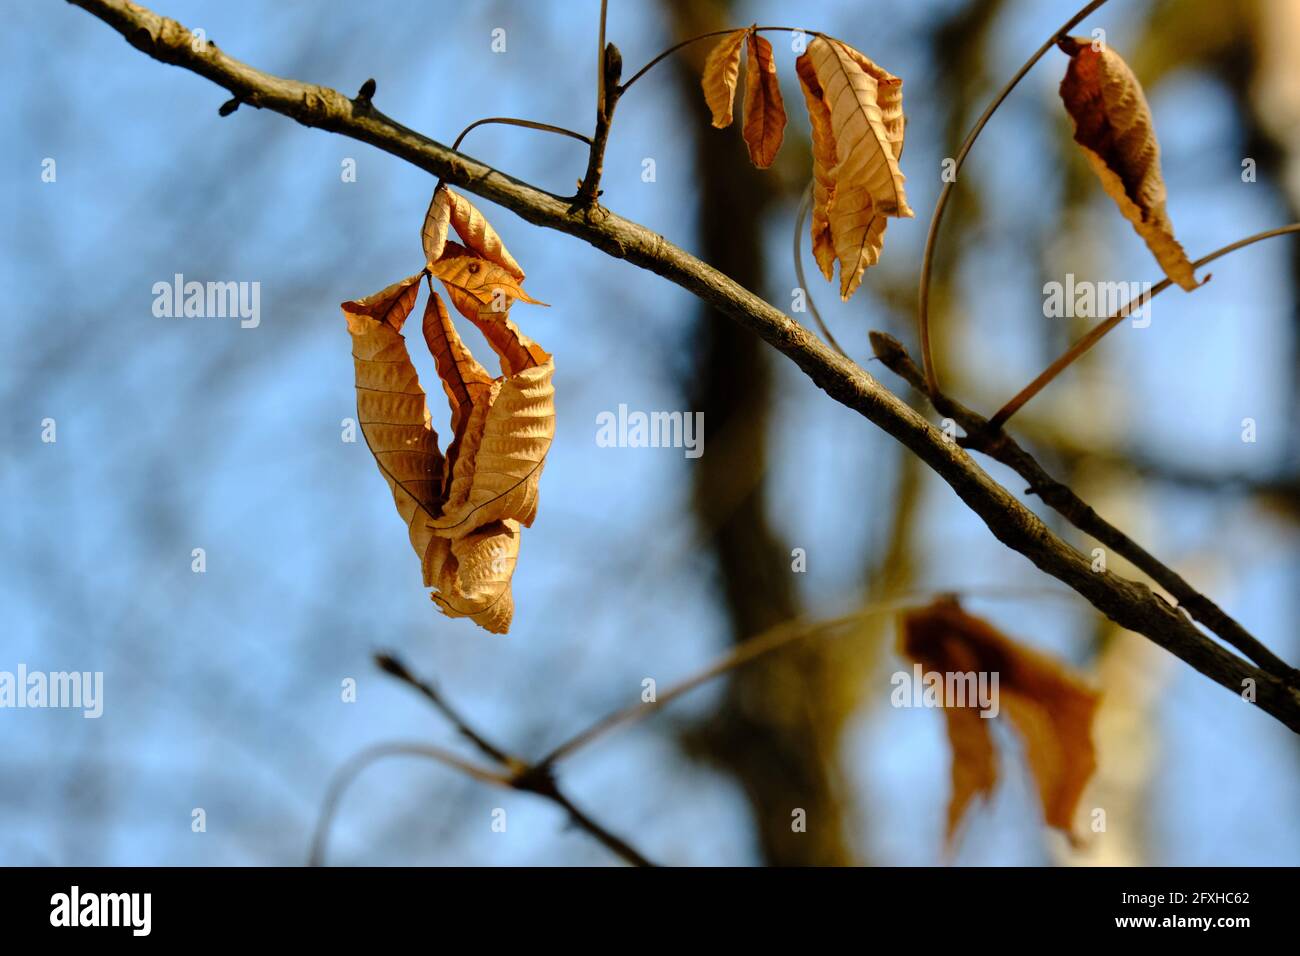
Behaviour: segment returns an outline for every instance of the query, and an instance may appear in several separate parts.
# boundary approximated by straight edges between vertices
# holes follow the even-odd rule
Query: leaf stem
[[[340,801],[348,786],[371,764],[390,756],[411,756],[431,759],[457,770],[478,781],[504,787],[510,787],[509,777],[476,765],[440,748],[420,743],[401,742],[374,746],[356,755],[336,773],[328,789],[313,837],[308,859],[308,866],[323,866],[328,836]]]
[[[976,140],[992,116],[1027,73],[1056,43],[1059,38],[1104,4],[1108,0],[1092,0],[1061,27],[1029,58],[989,104],[966,137],[956,157],[951,179],[947,180],[941,189],[929,227],[924,250],[918,293],[918,323],[921,354],[927,389],[932,396],[940,393],[932,352],[929,317],[929,285],[939,227],[958,173]]]
[[[1113,315],[1097,325],[1071,346],[1038,376],[1011,399],[989,419],[988,426],[991,431],[998,431],[1006,421],[1070,365],[1094,346],[1098,341],[1127,317],[1138,304],[1145,304],[1172,285],[1171,280],[1165,277],[1149,291],[1134,298]],[[1227,245],[1192,263],[1194,271],[1232,252],[1268,238],[1300,232],[1300,222],[1254,234]]]
[[[686,47],[702,40],[733,33],[745,27],[735,27],[727,29],[707,32],[676,43],[660,53],[653,58],[619,87],[622,94],[652,68],[671,55]],[[798,28],[779,26],[760,26],[752,28],[755,32],[788,32],[793,33],[802,32],[810,36],[824,36],[818,31],[811,31]]]
[[[583,134],[558,126],[524,119],[509,117],[487,117],[474,122],[461,131],[452,146],[453,151],[458,151],[461,144],[468,133],[480,126],[491,124],[501,124],[522,127],[559,134],[576,139],[590,146],[592,140]]]
[[[793,254],[794,268],[799,288],[803,290],[807,307],[816,324],[830,345],[842,356],[849,358],[847,354],[837,341],[823,320],[813,300],[811,291],[806,281],[803,264],[801,245],[801,235],[804,223],[812,202],[812,185],[810,184],[800,204],[796,219],[793,242]]]
[[[788,645],[806,639],[828,634],[878,615],[892,613],[929,602],[941,595],[960,596],[972,598],[1020,598],[1040,595],[1074,597],[1073,591],[1044,589],[974,587],[956,590],[924,591],[866,604],[855,611],[838,617],[815,620],[795,618],[779,623],[742,641],[702,669],[659,692],[654,701],[635,703],[607,714],[555,747],[533,766],[547,769],[615,728],[645,719],[695,688]]]

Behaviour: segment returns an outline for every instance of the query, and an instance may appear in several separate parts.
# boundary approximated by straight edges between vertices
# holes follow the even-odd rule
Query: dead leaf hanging
[[[417,274],[363,299],[343,303],[342,307],[352,339],[359,426],[380,470],[389,485],[399,513],[408,528],[411,543],[421,561],[425,586],[432,586],[433,567],[440,566],[447,542],[436,539],[429,527],[429,519],[439,512],[445,478],[445,465],[416,370],[410,360],[401,330],[416,301],[422,276]]]
[[[425,254],[426,263],[432,263],[441,258],[451,220],[451,205],[450,190],[440,183],[432,196],[422,227],[422,243]]]
[[[1066,37],[1057,42],[1071,60],[1060,86],[1060,96],[1075,125],[1074,136],[1105,189],[1145,242],[1168,278],[1189,292],[1198,286],[1190,260],[1176,238],[1166,208],[1167,194],[1160,167],[1160,152],[1151,114],[1141,85],[1124,60],[1106,45],[1095,49],[1090,39]]]
[[[1024,742],[1027,763],[1036,783],[1046,822],[1075,841],[1071,824],[1080,797],[1097,764],[1090,732],[1099,696],[1060,664],[1045,655],[1014,642],[985,621],[966,613],[953,598],[940,598],[927,607],[905,613],[900,624],[899,654],[938,675],[984,674],[997,676],[996,707],[1007,714]],[[953,791],[948,811],[947,838],[950,844],[968,804],[976,795],[990,795],[997,778],[988,721],[968,699],[963,707],[949,699],[944,709],[953,755]]]
[[[491,262],[448,239],[445,243],[442,258],[428,265],[427,269],[430,275],[470,295],[482,304],[494,307],[500,313],[506,312],[515,300],[542,306],[547,304],[530,297],[510,272],[496,263]]]
[[[706,102],[712,114],[712,125],[717,128],[725,128],[733,122],[733,105],[738,77],[741,52],[748,31],[742,28],[728,34],[721,39],[707,57],[701,82]]]
[[[446,616],[453,618],[468,617],[491,633],[506,633],[512,621],[514,608],[511,581],[518,558],[520,542],[519,523],[514,521],[501,521],[477,528],[463,536],[444,541],[448,546],[448,553],[432,584],[436,588],[431,595],[433,601]]]
[[[805,99],[810,121],[813,164],[811,239],[813,254],[822,273],[828,281],[832,280],[836,258],[829,217],[829,209],[834,183],[831,172],[836,164],[835,147],[831,124],[831,114],[810,59],[806,53],[796,60],[796,70]]]
[[[786,117],[771,43],[751,29],[747,35],[746,77],[744,106],[743,137],[747,145],[751,161],[757,168],[767,168],[772,164],[782,144]]]
[[[826,212],[836,256],[840,265],[841,298],[847,300],[858,287],[865,269],[879,260],[887,217],[910,217],[914,215],[906,200],[903,175],[899,166],[905,121],[902,113],[901,81],[840,41],[818,36],[809,45],[801,75],[815,77],[829,112],[836,164],[830,172],[831,185]]]
[[[518,560],[521,528],[532,524],[537,512],[540,477],[554,433],[553,358],[514,325],[507,312],[516,299],[535,303],[519,285],[523,270],[502,264],[513,261],[488,223],[465,201],[440,187],[435,193],[422,233],[426,253],[439,252],[423,271],[364,299],[342,304],[353,341],[359,423],[408,529],[434,603],[449,617],[468,617],[492,633],[506,633],[513,617],[512,576]],[[481,330],[499,357],[503,375],[492,378],[463,343],[441,298],[430,289],[422,329],[451,409],[452,440],[444,460],[424,397],[401,330],[418,297],[418,284],[425,275],[439,278],[459,309]],[[458,234],[479,244],[469,249],[446,238],[447,226],[459,223]],[[482,256],[480,248],[494,249],[494,260]]]
[[[444,184],[439,184],[431,200],[422,229],[422,242],[427,263],[430,267],[442,258],[449,224],[469,250],[503,270],[516,282],[523,282],[525,274],[484,215],[464,197],[456,193]]]
[[[436,533],[454,535],[497,520],[513,520],[526,527],[531,525],[536,514],[540,476],[554,432],[553,358],[519,331],[507,316],[480,308],[470,316],[501,359],[503,376],[490,381],[480,366],[470,370],[471,380],[464,391],[470,402],[469,414],[462,416],[464,430],[457,433],[456,455],[449,454],[447,492],[440,516],[431,522]],[[448,356],[465,350],[441,302],[436,296],[437,320],[426,317],[426,337],[436,357],[443,339],[449,340]],[[467,308],[474,302],[463,300]]]

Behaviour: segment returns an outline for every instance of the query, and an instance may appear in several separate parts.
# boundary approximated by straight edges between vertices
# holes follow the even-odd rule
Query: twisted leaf
[[[751,162],[758,168],[768,168],[774,160],[782,143],[786,118],[771,44],[751,29],[747,36],[746,80],[744,107],[743,137],[748,147]]]
[[[715,46],[706,59],[701,82],[706,102],[712,114],[712,126],[723,129],[732,123],[734,98],[739,72],[741,49],[748,31],[744,28],[725,35]]]
[[[431,268],[444,254],[449,224],[469,250],[501,269],[517,283],[524,280],[525,274],[481,212],[464,197],[456,193],[444,184],[440,184],[435,190],[422,227],[422,241],[427,263]]]
[[[1088,38],[1064,38],[1058,44],[1072,58],[1060,87],[1060,95],[1075,125],[1074,137],[1107,192],[1146,243],[1168,278],[1189,292],[1198,286],[1190,260],[1175,237],[1166,208],[1167,194],[1160,167],[1160,152],[1150,110],[1140,83],[1122,58],[1106,46],[1096,50]]]
[[[498,352],[505,375],[492,380],[463,344],[440,297],[431,292],[424,313],[423,331],[451,407],[453,438],[445,461],[439,451],[426,403],[400,330],[415,304],[420,274],[366,298],[342,306],[354,341],[359,417],[362,430],[392,491],[421,563],[424,584],[435,589],[432,598],[445,615],[470,618],[491,632],[506,632],[514,612],[510,582],[519,552],[520,527],[530,525],[536,516],[540,475],[554,432],[553,359],[492,306],[501,300],[475,285],[444,284]],[[439,261],[454,280],[500,268],[457,247]],[[471,273],[456,259],[476,259],[481,268]]]
[[[941,675],[979,673],[998,676],[997,705],[1010,719],[1024,741],[1027,762],[1035,780],[1046,823],[1064,832],[1073,842],[1072,819],[1085,786],[1097,766],[1090,732],[1099,697],[1078,678],[1048,656],[1016,643],[982,620],[968,614],[950,597],[902,615],[899,650],[902,655]],[[950,843],[972,797],[990,794],[997,778],[987,719],[971,706],[958,707],[948,700],[944,710],[953,751],[953,791],[949,808],[947,834]]]
[[[823,275],[828,281],[832,280],[836,258],[829,217],[829,208],[834,189],[832,171],[836,164],[835,146],[831,123],[831,114],[810,58],[805,53],[796,60],[796,70],[809,114],[813,163],[811,242],[814,256]]]
[[[415,275],[362,299],[341,304],[353,343],[358,420],[362,433],[393,495],[397,509],[408,530],[411,543],[421,561],[425,586],[432,585],[433,569],[440,565],[447,543],[436,540],[429,526],[429,519],[440,511],[446,467],[418,377],[400,332],[417,299],[421,275]]]
[[[805,54],[822,91],[822,99],[829,109],[837,163],[830,174],[834,184],[827,211],[836,256],[840,265],[841,298],[847,300],[857,288],[866,267],[879,261],[886,216],[913,217],[906,200],[903,175],[898,165],[904,126],[901,98],[901,80],[878,67],[865,56],[837,41],[818,36],[810,44]]]

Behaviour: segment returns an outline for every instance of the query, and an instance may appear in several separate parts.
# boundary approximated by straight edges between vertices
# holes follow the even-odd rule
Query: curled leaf
[[[1074,136],[1105,189],[1148,246],[1168,278],[1189,292],[1198,286],[1190,260],[1176,239],[1166,208],[1167,194],[1160,167],[1160,152],[1151,113],[1140,83],[1122,58],[1108,47],[1094,48],[1091,39],[1065,37],[1057,43],[1070,57],[1070,63],[1060,87],[1061,98],[1075,125]]]
[[[830,174],[833,185],[827,210],[834,250],[840,265],[841,298],[847,300],[858,287],[865,269],[879,260],[887,217],[910,217],[914,215],[906,200],[903,175],[898,164],[905,122],[902,110],[901,80],[878,67],[862,54],[841,42],[818,36],[808,45],[804,74],[816,77],[822,101],[829,108],[836,163]]]
[[[807,52],[831,112],[832,131],[835,138],[837,163],[834,173],[837,201],[848,192],[861,190],[879,215],[907,217],[915,215],[906,202],[904,182],[878,100],[879,84],[875,76],[863,69],[861,54],[856,56],[842,43],[819,36],[809,44]],[[842,215],[857,207],[842,207]],[[901,109],[901,92],[898,101]]]
[[[423,331],[452,411],[453,439],[444,460],[401,329],[414,304],[421,275],[414,276],[365,299],[343,304],[355,356],[359,424],[393,495],[421,563],[423,580],[437,606],[450,617],[469,617],[490,632],[505,633],[514,614],[510,583],[518,557],[521,526],[530,525],[536,516],[540,476],[554,433],[553,359],[500,313],[461,286],[448,284],[500,357],[505,375],[491,379],[462,342],[440,297],[431,292],[424,314]]]
[[[449,483],[471,413],[476,405],[485,406],[492,387],[492,378],[473,356],[457,334],[441,298],[432,293],[426,304],[423,326],[424,338],[434,358],[437,371],[450,405],[453,440],[447,454],[448,465],[446,472]]]
[[[503,270],[517,283],[524,280],[525,274],[483,214],[464,197],[456,193],[444,184],[439,184],[431,200],[422,228],[422,241],[427,262],[431,266],[444,256],[449,226],[453,227],[467,249]]]
[[[442,257],[451,220],[451,206],[450,191],[444,184],[439,184],[432,197],[422,227],[422,243],[427,263],[433,263]]]
[[[468,617],[491,633],[506,633],[512,621],[514,608],[511,581],[518,558],[521,536],[518,522],[509,520],[489,523],[455,539],[440,539],[446,547],[442,565],[437,569],[432,600],[445,615],[452,618]]]
[[[1090,732],[1099,697],[1076,676],[1049,657],[1011,640],[985,621],[966,613],[953,598],[941,598],[924,608],[908,611],[901,620],[899,652],[942,680],[965,675],[983,676],[994,695],[989,714],[1005,712],[1023,740],[1026,759],[1036,783],[1046,823],[1075,840],[1071,825],[1078,801],[1097,764]],[[948,813],[947,837],[950,844],[969,803],[976,795],[989,795],[997,777],[987,719],[969,698],[964,701],[944,700],[944,711],[953,752],[953,790]]]
[[[490,381],[480,367],[471,372],[474,381],[464,389],[471,404],[456,433],[454,456],[449,451],[447,492],[440,515],[430,523],[438,534],[456,535],[495,520],[514,520],[526,527],[531,525],[536,513],[540,478],[555,429],[553,374],[554,359],[517,329],[508,317],[480,308],[470,316],[500,358],[504,375]],[[443,339],[450,342],[445,354],[453,355],[465,349],[436,295],[439,332],[431,330],[433,323],[426,311],[426,337],[437,356]],[[475,301],[466,297],[461,304],[471,308]]]
[[[431,586],[434,566],[440,564],[441,543],[435,541],[427,521],[440,510],[445,478],[445,464],[417,374],[400,331],[418,296],[421,275],[415,275],[363,299],[341,304],[352,339],[359,425],[380,470],[390,487],[399,514],[408,528],[411,543],[421,561],[425,586]]]
[[[835,146],[831,125],[831,114],[810,59],[805,53],[796,60],[796,70],[805,99],[810,121],[813,162],[811,241],[814,256],[823,275],[829,282],[832,278],[836,259],[829,218],[829,208],[834,186],[832,171],[836,164]]]
[[[742,28],[728,34],[719,41],[707,57],[701,82],[706,102],[712,114],[712,125],[717,128],[725,128],[733,122],[733,106],[739,71],[741,48],[749,31]]]
[[[452,241],[446,240],[441,258],[425,267],[431,276],[440,280],[450,289],[454,287],[470,295],[482,304],[494,306],[499,313],[507,311],[514,300],[545,306],[546,304],[530,297],[511,273],[503,267],[480,256]]]
[[[751,161],[757,168],[767,168],[772,164],[782,143],[786,118],[771,43],[751,29],[747,35],[746,81],[745,89],[743,135],[748,148]]]

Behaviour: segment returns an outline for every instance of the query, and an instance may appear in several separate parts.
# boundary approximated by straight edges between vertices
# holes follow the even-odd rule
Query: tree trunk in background
[[[761,856],[771,865],[830,865],[850,863],[838,777],[838,733],[843,720],[823,707],[821,687],[830,676],[821,644],[807,642],[736,671],[717,710],[685,735],[687,750],[736,777],[751,805]],[[703,537],[714,558],[723,604],[729,614],[733,639],[743,640],[799,615],[789,547],[770,526],[764,508],[773,375],[767,350],[758,338],[708,309],[699,315],[695,370],[684,387],[692,410],[703,412],[712,438],[708,452],[694,463],[694,506]],[[780,185],[776,174],[751,168],[739,136],[740,108],[733,128],[723,132],[712,129],[698,84],[710,44],[705,40],[672,58],[688,117],[682,126],[694,136],[699,196],[699,255],[745,286],[761,293],[764,286],[763,221]],[[675,39],[730,26],[724,5],[674,0],[666,4]],[[796,809],[806,814],[806,832],[796,832],[792,824]],[[796,140],[783,148],[800,148]]]

